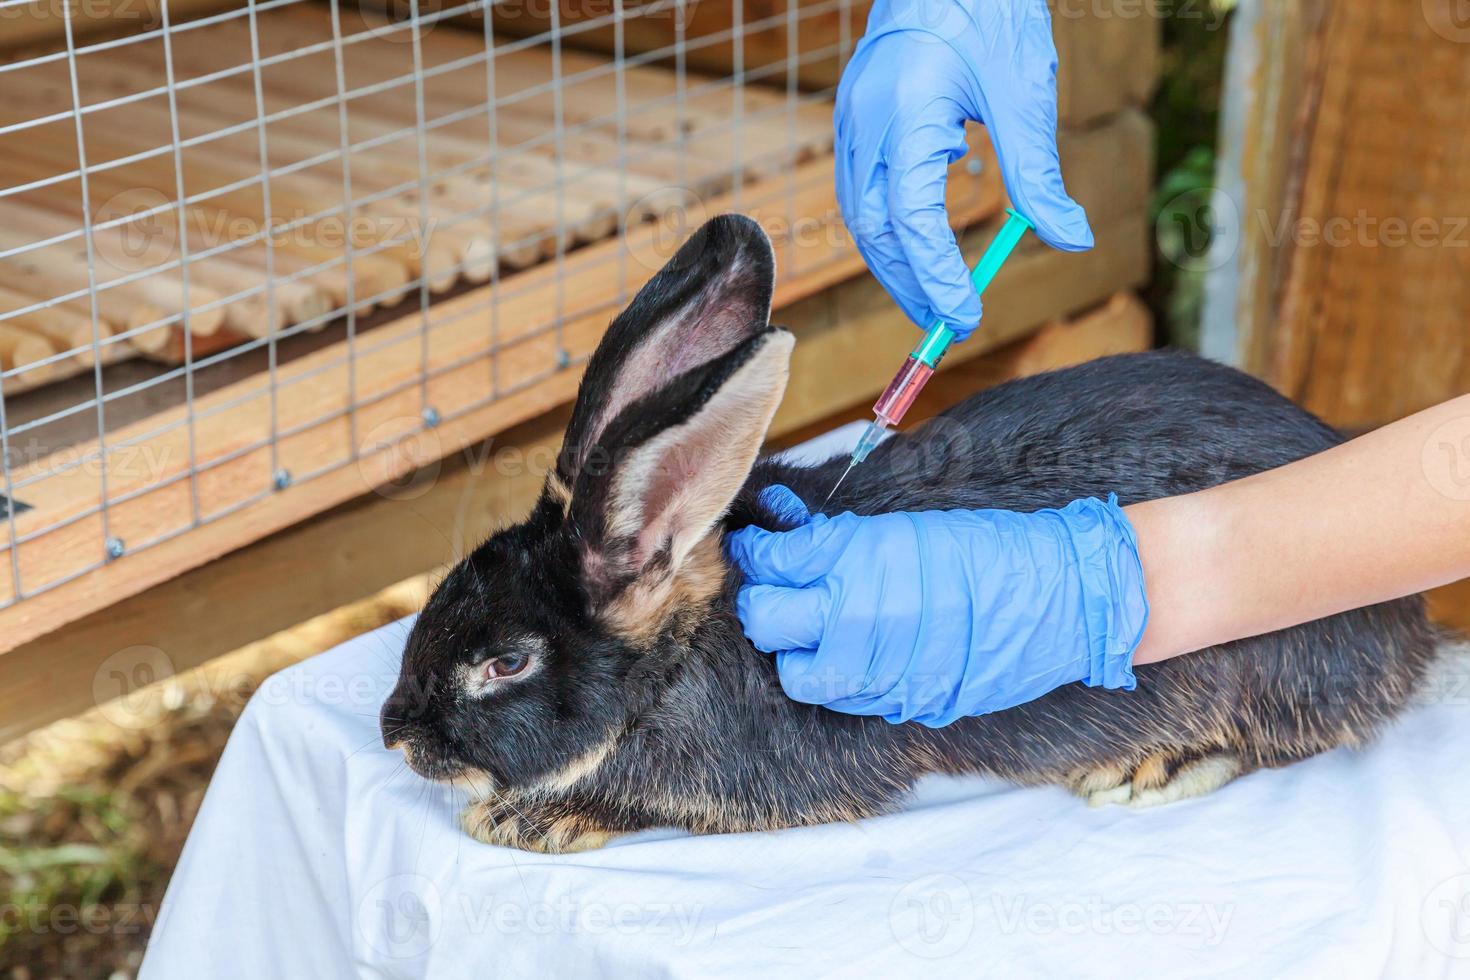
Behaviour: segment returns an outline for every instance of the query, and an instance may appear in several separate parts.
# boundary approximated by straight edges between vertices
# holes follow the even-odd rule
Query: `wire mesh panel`
[[[63,5],[29,46],[0,66],[0,446],[4,461],[0,508],[0,617],[9,616],[6,646],[45,630],[64,602],[46,596],[109,565],[137,564],[88,591],[90,609],[332,505],[565,400],[608,319],[702,219],[728,209],[755,214],[772,233],[787,299],[852,273],[857,258],[832,205],[831,86],[856,34],[852,0],[769,3],[740,0],[567,0],[545,9],[474,2],[387,10],[311,0],[271,0],[199,12],[188,19],[175,19],[166,3],[141,21],[98,24]],[[954,214],[971,221],[1000,203],[995,182],[973,165],[951,183]],[[29,5],[31,0],[0,0],[0,14]]]

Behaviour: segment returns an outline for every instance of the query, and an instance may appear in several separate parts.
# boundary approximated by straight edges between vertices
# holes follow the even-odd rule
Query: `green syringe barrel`
[[[1007,209],[1008,217],[972,272],[970,278],[977,295],[982,295],[1024,234],[1034,227],[1030,221],[1014,209]],[[925,334],[911,354],[912,358],[931,368],[935,368],[954,339],[954,332],[942,322],[936,322]]]
[[[953,340],[954,332],[941,322],[937,322],[929,329],[874,405],[875,420],[869,424],[854,450],[849,468],[863,461],[871,450],[877,446],[886,431],[900,422],[931,376]],[[1014,209],[1008,209],[1009,216],[971,274],[971,280],[978,295],[983,293],[1025,233],[1034,227],[1030,221]]]

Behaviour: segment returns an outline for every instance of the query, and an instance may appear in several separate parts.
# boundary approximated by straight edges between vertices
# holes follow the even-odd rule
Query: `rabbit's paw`
[[[463,829],[474,839],[492,845],[542,853],[574,853],[599,848],[617,834],[595,824],[587,818],[569,810],[501,798],[477,801],[468,805],[460,816]]]
[[[1091,769],[1081,770],[1073,774],[1069,781],[1069,786],[1075,794],[1087,800],[1091,806],[1099,806],[1108,803],[1127,802],[1130,792],[1129,778],[1130,770],[1123,765],[1108,765]]]
[[[1230,752],[1215,750],[1204,752],[1184,750],[1166,750],[1148,756],[1130,768],[1120,765],[1100,767],[1076,773],[1069,783],[1073,791],[1088,800],[1090,805],[1099,806],[1114,803],[1139,808],[1164,804],[1212,792],[1242,773],[1242,765],[1238,756]]]

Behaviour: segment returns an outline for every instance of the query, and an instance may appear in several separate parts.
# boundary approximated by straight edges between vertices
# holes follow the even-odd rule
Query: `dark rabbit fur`
[[[588,368],[556,470],[526,522],[493,535],[445,577],[411,631],[398,686],[381,713],[385,744],[403,746],[412,768],[428,778],[462,781],[478,794],[464,815],[466,831],[485,842],[565,852],[597,846],[613,834],[674,825],[699,833],[749,831],[854,819],[894,809],[925,773],[992,773],[1024,784],[1064,784],[1095,801],[1154,803],[1207,792],[1240,774],[1364,741],[1403,707],[1434,653],[1435,637],[1416,596],[1139,668],[1137,690],[1127,694],[1071,684],[1027,705],[937,729],[844,715],[789,700],[780,689],[772,658],[749,646],[732,609],[738,578],[721,555],[721,532],[752,524],[779,526],[755,501],[760,488],[783,482],[816,508],[845,466],[845,457],[811,468],[755,456],[785,383],[791,336],[768,325],[774,261],[764,233],[748,219],[725,215],[703,226],[614,322]],[[827,510],[865,513],[936,508],[1044,508],[1115,491],[1124,503],[1193,491],[1295,460],[1340,441],[1328,427],[1243,373],[1186,354],[1160,352],[1108,358],[989,389],[879,449],[849,476]]]

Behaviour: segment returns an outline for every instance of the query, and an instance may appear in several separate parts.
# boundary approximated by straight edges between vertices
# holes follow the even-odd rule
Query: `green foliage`
[[[1215,154],[1210,146],[1197,146],[1188,152],[1179,163],[1162,176],[1151,201],[1150,216],[1155,235],[1156,258],[1154,280],[1149,289],[1149,298],[1159,323],[1166,325],[1168,343],[1190,349],[1198,349],[1205,274],[1202,266],[1187,259],[1202,257],[1207,245],[1207,231],[1201,224],[1214,182]]]
[[[1229,19],[1235,0],[1196,0],[1159,6],[1165,12],[1160,82],[1151,111],[1157,127],[1157,172],[1160,176],[1150,213],[1156,230],[1155,276],[1145,295],[1168,342],[1197,350],[1204,272],[1176,259],[1189,250],[1171,237],[1198,221],[1198,204],[1212,188]]]
[[[152,914],[146,903],[150,885],[166,872],[149,854],[147,822],[128,798],[86,787],[73,787],[54,797],[38,801],[13,792],[0,792],[0,928],[0,967],[23,967],[78,976],[79,963],[58,964],[53,958],[61,951],[57,935],[73,937],[73,954],[108,946],[108,936],[140,928]],[[96,965],[103,976],[111,972],[104,958]]]

